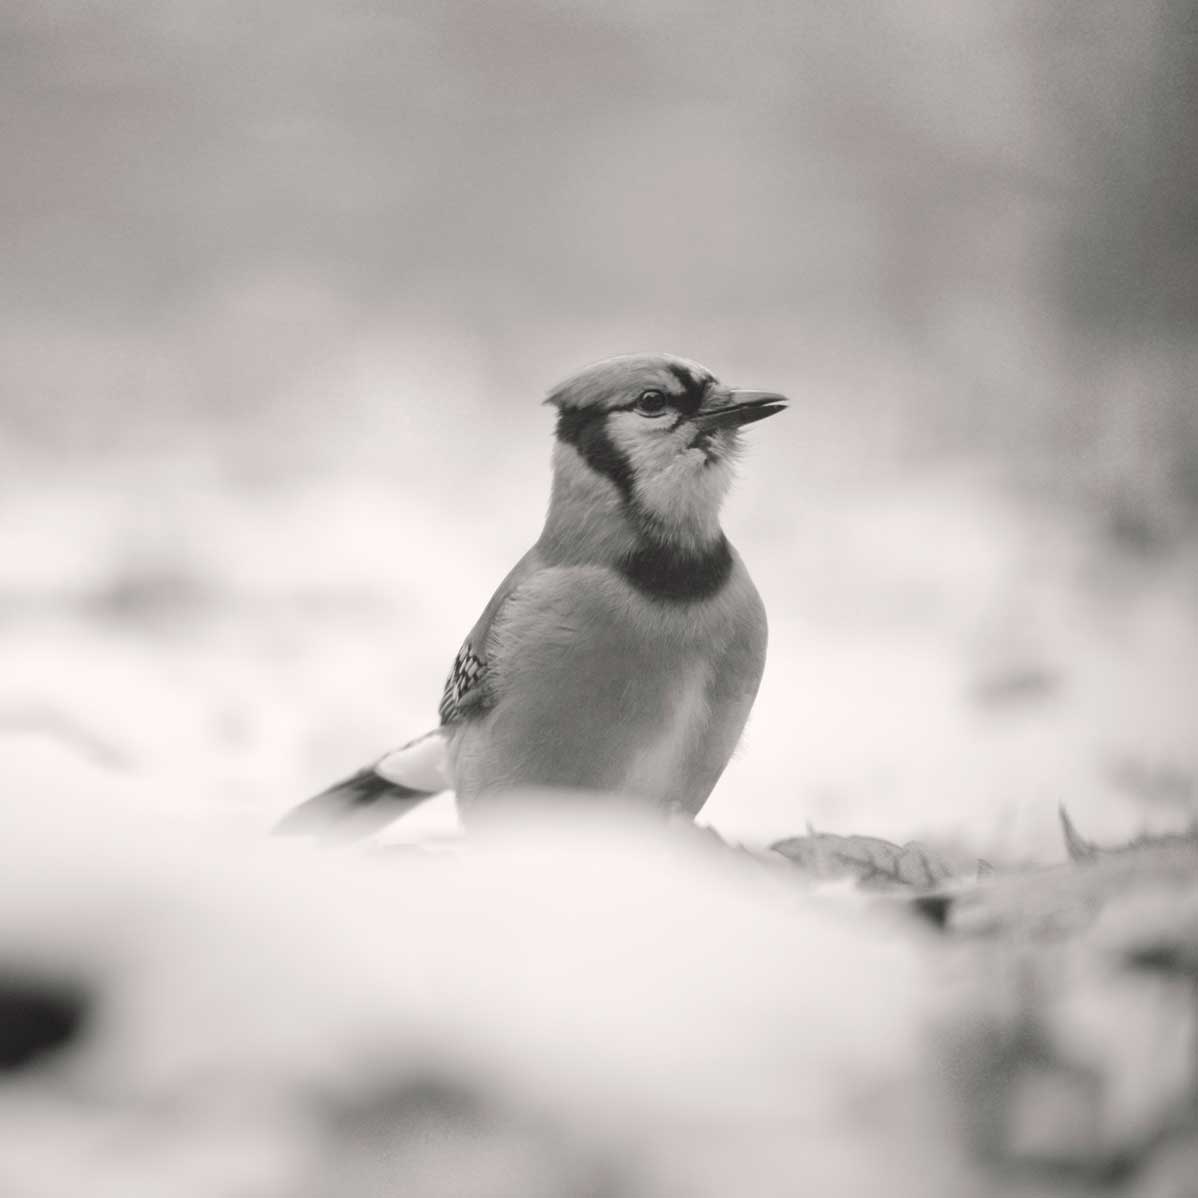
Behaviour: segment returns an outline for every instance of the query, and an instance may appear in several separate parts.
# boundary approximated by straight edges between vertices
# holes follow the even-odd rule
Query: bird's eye
[[[668,407],[667,397],[660,391],[653,388],[642,393],[636,402],[635,409],[640,414],[650,416],[658,416],[664,414]]]

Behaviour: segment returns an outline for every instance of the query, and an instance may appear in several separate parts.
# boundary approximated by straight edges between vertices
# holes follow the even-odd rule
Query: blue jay
[[[457,654],[441,697],[440,728],[398,749],[297,807],[280,823],[280,831],[332,830],[364,835],[444,789],[454,789],[463,819],[499,792],[531,787],[610,792],[692,816],[703,806],[740,738],[762,676],[767,638],[766,613],[749,573],[721,530],[720,507],[729,487],[741,427],[782,411],[787,400],[772,392],[731,390],[698,364],[663,353],[615,357],[590,366],[553,389],[545,401],[557,409],[551,500],[542,535],[498,587]]]

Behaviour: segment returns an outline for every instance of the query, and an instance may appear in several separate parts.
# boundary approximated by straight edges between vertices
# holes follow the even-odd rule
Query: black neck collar
[[[650,538],[643,538],[635,548],[621,557],[617,564],[621,573],[634,588],[648,597],[665,602],[676,603],[706,600],[719,593],[728,582],[733,565],[732,552],[725,536],[721,532],[716,540],[700,548],[682,548],[671,543]]]

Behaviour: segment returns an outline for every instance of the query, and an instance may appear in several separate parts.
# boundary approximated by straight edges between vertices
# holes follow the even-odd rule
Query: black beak
[[[692,423],[703,431],[740,427],[766,418],[784,410],[789,402],[785,396],[770,392],[747,390],[733,390],[728,393],[728,402],[706,410],[702,410],[692,418]]]

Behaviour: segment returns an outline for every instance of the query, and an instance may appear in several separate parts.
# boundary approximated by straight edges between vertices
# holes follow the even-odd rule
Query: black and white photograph
[[[1198,1198],[1198,4],[1193,0],[744,0],[0,0],[0,1198]]]

